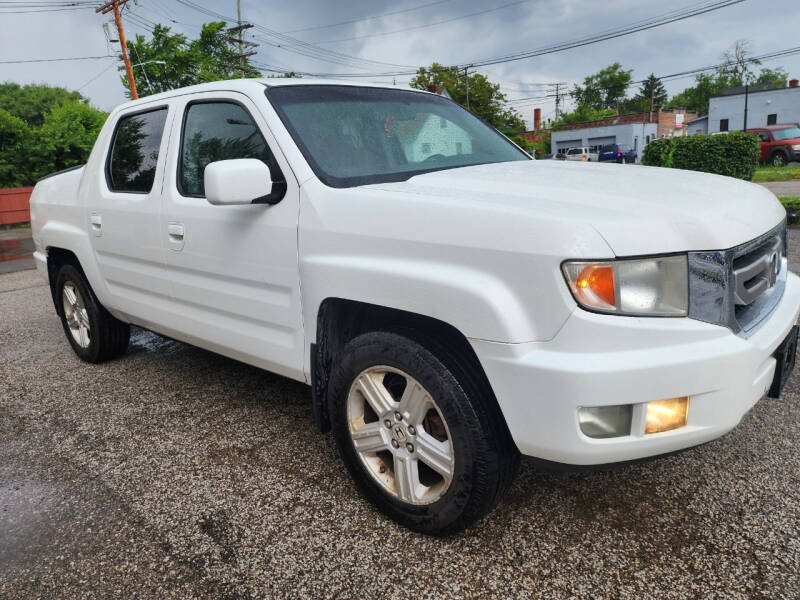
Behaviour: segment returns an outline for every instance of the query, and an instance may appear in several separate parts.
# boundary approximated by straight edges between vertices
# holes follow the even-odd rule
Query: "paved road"
[[[797,599],[800,595],[800,380],[793,378],[784,400],[763,399],[731,434],[712,443],[655,461],[594,473],[548,474],[526,460],[510,494],[492,515],[461,535],[443,539],[425,537],[400,528],[364,503],[343,471],[330,438],[313,432],[308,387],[137,329],[127,357],[101,366],[84,365],[69,351],[46,288],[34,270],[0,275],[0,598],[32,598],[520,598]]]
[[[771,191],[778,196],[800,196],[800,180],[789,180],[791,181],[764,182],[759,184],[766,187]]]

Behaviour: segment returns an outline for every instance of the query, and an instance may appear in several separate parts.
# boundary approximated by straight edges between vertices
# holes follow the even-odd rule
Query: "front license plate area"
[[[773,355],[776,360],[776,367],[774,377],[770,388],[767,395],[771,398],[779,398],[783,389],[793,370],[796,362],[798,335],[798,326],[795,325]]]

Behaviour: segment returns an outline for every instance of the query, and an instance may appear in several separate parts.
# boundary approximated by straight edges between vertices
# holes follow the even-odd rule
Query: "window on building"
[[[163,108],[147,112],[123,117],[118,122],[107,168],[109,188],[115,192],[149,193],[153,186],[167,110]]]
[[[456,153],[459,155],[463,154],[463,147],[462,142],[456,142]]]
[[[209,163],[222,160],[245,158],[254,158],[263,161],[270,169],[273,182],[284,181],[283,177],[273,155],[259,129],[248,112],[237,103],[222,101],[216,102],[202,102],[189,105],[185,116],[179,173],[180,190],[183,195],[200,197],[204,196],[204,170]]]
[[[440,128],[444,129],[445,128],[447,127],[447,119],[443,118],[445,117],[440,117]]]
[[[721,119],[720,122],[719,128],[720,132],[725,132],[729,131],[729,119]]]
[[[427,154],[431,153],[431,143],[425,142],[427,143],[422,143],[421,147],[422,153]]]
[[[773,125],[777,124],[777,114],[769,114],[767,117],[767,125]]]

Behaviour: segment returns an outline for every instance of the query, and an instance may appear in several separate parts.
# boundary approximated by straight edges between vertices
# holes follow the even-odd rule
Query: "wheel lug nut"
[[[407,429],[408,431],[411,435],[415,435],[416,432],[414,426],[409,425]]]
[[[399,443],[396,439],[392,439],[391,443],[394,448],[399,448]]]
[[[387,418],[384,422],[384,423],[387,428],[391,428],[392,424],[390,420],[388,419]]]
[[[402,419],[403,418],[401,413],[399,412],[395,412],[395,418],[397,421],[401,421]]]
[[[414,448],[413,444],[407,442],[406,447],[408,451],[413,453],[414,452]]]

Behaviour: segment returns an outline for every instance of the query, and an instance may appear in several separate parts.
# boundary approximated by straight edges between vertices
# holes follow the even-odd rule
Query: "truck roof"
[[[416,89],[406,85],[398,86],[371,82],[318,78],[247,78],[216,81],[179,88],[129,101],[118,106],[115,110],[132,107],[142,104],[188,94],[215,91],[236,91],[246,93],[260,93],[264,88],[298,85],[339,85],[375,88],[398,89],[423,93],[431,93],[426,91]]]

